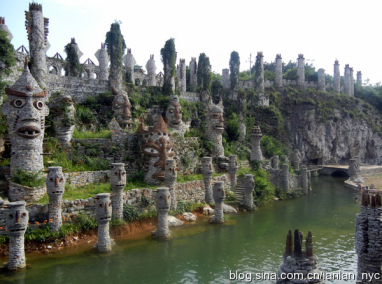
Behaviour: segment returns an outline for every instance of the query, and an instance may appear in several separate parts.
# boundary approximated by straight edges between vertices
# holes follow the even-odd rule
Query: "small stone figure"
[[[165,174],[164,178],[165,182],[165,186],[169,188],[170,189],[171,201],[171,210],[176,210],[177,206],[177,204],[175,192],[175,187],[177,175],[176,161],[172,159],[167,159],[165,163]]]
[[[170,103],[166,111],[166,118],[168,126],[171,129],[178,130],[182,130],[183,126],[182,119],[182,113],[181,106],[179,102],[179,99],[177,95],[172,95],[170,98]]]
[[[5,216],[6,216],[6,222],[7,228],[9,235],[9,259],[8,263],[5,263],[3,267],[12,270],[20,269],[26,266],[25,260],[24,241],[24,235],[26,231],[28,223],[29,217],[28,211],[26,209],[25,205],[26,205],[25,201],[19,201],[15,202],[12,202],[2,207],[9,209]]]
[[[220,182],[215,182],[213,188],[213,196],[215,203],[215,215],[210,218],[210,223],[224,223],[223,201],[225,196],[225,192],[223,182],[218,181]]]
[[[112,91],[115,97],[114,98],[112,105],[113,110],[116,120],[122,128],[126,128],[131,131],[134,130],[134,123],[131,118],[132,117],[131,112],[131,105],[129,99],[127,95],[124,91],[119,91],[112,87]]]
[[[112,163],[111,165],[110,176],[110,185],[113,192],[112,201],[112,212],[113,218],[118,219],[123,219],[123,190],[126,185],[126,177],[125,164],[123,163]]]
[[[209,204],[213,203],[212,188],[212,184],[211,186],[213,172],[212,161],[212,157],[203,157],[202,164],[202,170],[203,178],[205,186],[205,200],[207,204]]]
[[[109,67],[108,69],[109,61],[110,61],[109,58],[106,48],[106,44],[105,43],[101,43],[101,49],[97,50],[97,51],[95,54],[95,56],[99,62],[99,80],[108,80],[109,74]]]
[[[234,190],[236,186],[237,182],[237,178],[236,174],[239,167],[238,166],[237,159],[237,155],[231,155],[229,156],[228,171],[230,176],[231,184],[231,190]]]
[[[64,193],[66,180],[63,174],[62,167],[48,167],[48,174],[46,179],[47,193],[49,197],[49,204],[48,208],[49,216],[49,222],[51,231],[56,232],[59,230],[62,225],[61,207],[62,205],[62,197]]]
[[[246,174],[244,178],[244,208],[250,211],[252,211],[255,209],[253,199],[253,193],[255,185],[254,176],[250,174]]]
[[[100,193],[93,197],[95,201],[95,207],[96,219],[98,223],[98,241],[95,245],[99,252],[106,252],[111,251],[112,241],[110,237],[109,230],[109,223],[111,219],[112,215],[112,204],[110,198],[110,193]]]
[[[260,161],[263,160],[262,152],[260,146],[260,141],[262,137],[262,135],[261,130],[259,126],[254,126],[251,131],[251,135],[250,133],[252,147],[250,155],[250,160]]]
[[[149,79],[148,77],[148,86],[155,86],[157,85],[156,76],[156,64],[154,59],[154,55],[150,55],[150,58],[146,64],[146,68]]]
[[[168,221],[168,213],[170,208],[171,200],[171,196],[168,188],[166,187],[162,187],[164,188],[159,188],[155,190],[154,189],[155,195],[156,207],[157,211],[158,223],[157,230],[152,232],[153,237],[155,237],[159,239],[166,239],[170,238],[171,235],[169,230]]]
[[[299,169],[301,161],[301,155],[299,150],[298,149],[294,149],[292,155],[292,160],[291,158],[292,165],[294,169],[295,173],[297,171],[299,171]]]
[[[222,142],[222,134],[224,131],[224,126],[223,109],[217,105],[211,104],[210,107],[208,115],[207,113],[206,130],[206,139],[214,143],[214,148],[212,151],[212,157],[224,157],[224,148]]]

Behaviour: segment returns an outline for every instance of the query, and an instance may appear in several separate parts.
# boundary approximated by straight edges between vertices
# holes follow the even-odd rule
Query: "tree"
[[[238,81],[240,69],[240,60],[239,53],[235,51],[234,51],[232,52],[231,52],[229,64],[230,68],[230,74],[231,86],[231,90],[235,90],[236,89],[238,85]]]
[[[79,61],[78,52],[78,48],[74,38],[72,38],[70,43],[67,44],[64,49],[67,55],[66,59],[67,63],[65,67],[65,75],[67,76],[80,77],[83,70],[83,68],[80,63]]]
[[[6,32],[0,29],[0,68],[3,68],[1,65],[4,64],[4,69],[9,72],[8,68],[14,65],[16,61],[14,57],[14,48],[12,44],[8,40]]]
[[[111,65],[115,68],[119,67],[120,70],[122,70],[122,55],[123,55],[126,48],[126,44],[123,36],[121,33],[120,26],[120,22],[116,22],[112,24],[109,32],[107,32],[105,42],[106,46],[110,59]]]
[[[175,76],[175,70],[176,72],[175,66],[177,55],[175,47],[175,40],[174,38],[170,38],[170,39],[166,41],[165,45],[161,50],[161,59],[164,66],[164,80],[163,84],[162,91],[164,95],[171,95],[173,92],[173,79]]]
[[[209,57],[207,57],[205,53],[201,53],[199,57],[198,66],[197,77],[197,81],[198,89],[202,91],[205,91],[210,92],[211,78],[211,67],[209,59]]]

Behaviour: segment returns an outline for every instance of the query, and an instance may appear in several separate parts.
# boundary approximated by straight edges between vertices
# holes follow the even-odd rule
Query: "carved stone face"
[[[236,171],[238,168],[237,159],[237,155],[230,155],[229,157],[229,161],[228,170],[232,171]]]
[[[171,196],[168,188],[166,187],[162,188],[159,188],[153,191],[155,192],[156,208],[158,213],[168,213],[168,212],[170,208],[171,200]]]
[[[20,236],[24,235],[25,231],[26,231],[29,218],[29,216],[28,212],[25,207],[25,201],[19,201],[17,202],[12,202],[6,205],[9,209],[6,214],[6,223],[9,234],[15,236]]]
[[[246,194],[248,194],[252,193],[252,192],[254,188],[255,183],[254,182],[254,176],[250,174],[246,174],[244,178],[244,189]]]
[[[166,113],[166,117],[168,124],[168,126],[175,129],[179,129],[181,125],[182,121],[182,112],[178,96],[175,95],[170,97],[170,104],[167,109]]]
[[[110,184],[111,188],[122,189],[126,186],[126,172],[124,166],[125,166],[124,163],[112,163],[111,165],[112,167],[110,171]]]
[[[118,91],[114,88],[113,87],[113,92],[115,96],[113,101],[112,106],[114,113],[114,115],[116,119],[121,126],[121,127],[125,127],[127,125],[127,121],[131,119],[131,105],[128,98],[127,94]]]
[[[47,191],[48,195],[63,195],[64,193],[66,180],[64,176],[62,171],[62,167],[48,167],[48,173],[46,181]]]
[[[202,174],[205,175],[209,176],[210,174],[212,177],[213,172],[212,161],[212,157],[203,157],[202,164]]]
[[[171,159],[167,159],[165,163],[165,177],[164,177],[166,182],[175,182],[177,177],[176,168],[176,161]]]
[[[217,202],[223,202],[225,194],[224,185],[223,187],[223,182],[215,182],[213,188],[213,197],[216,203]]]
[[[100,193],[102,194],[98,194],[94,197],[95,203],[96,220],[100,223],[104,222],[105,223],[110,221],[112,216],[112,204],[110,198],[110,194],[108,193]]]
[[[224,131],[224,123],[223,112],[222,108],[216,105],[214,105],[211,109],[209,114],[208,116],[207,127],[207,131],[210,131],[217,134],[217,135],[221,135]]]

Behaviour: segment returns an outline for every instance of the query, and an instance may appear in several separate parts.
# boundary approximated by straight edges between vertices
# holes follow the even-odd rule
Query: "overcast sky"
[[[49,40],[51,47],[47,53],[49,57],[58,52],[65,58],[64,47],[73,36],[84,55],[79,59],[82,64],[88,57],[98,64],[94,54],[100,47],[111,24],[116,20],[122,21],[121,28],[127,47],[131,48],[138,65],[145,66],[150,54],[154,54],[158,73],[163,67],[160,58],[160,50],[169,38],[175,38],[178,64],[180,58],[185,58],[188,65],[192,57],[198,57],[203,52],[209,56],[213,71],[221,74],[222,69],[229,67],[230,52],[235,51],[239,52],[242,70],[249,70],[249,57],[252,52],[252,62],[258,51],[263,51],[265,61],[270,62],[274,60],[277,53],[281,53],[284,62],[295,61],[299,53],[303,53],[308,63],[313,63],[316,69],[324,68],[328,74],[333,75],[334,59],[339,59],[341,76],[346,63],[355,69],[354,75],[358,71],[362,71],[364,82],[368,77],[373,84],[382,81],[381,67],[381,0],[348,1],[336,0],[265,0],[237,1],[194,0],[190,1],[174,0],[138,0],[134,1],[114,0],[41,0],[36,2],[43,5],[43,16],[49,18]],[[5,17],[5,22],[15,38],[11,41],[15,48],[24,45],[29,49],[25,27],[25,16],[24,11],[28,10],[29,0],[0,0],[0,16]]]

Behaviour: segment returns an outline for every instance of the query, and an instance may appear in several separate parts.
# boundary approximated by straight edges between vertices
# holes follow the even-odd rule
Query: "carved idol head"
[[[8,131],[13,148],[21,148],[25,150],[35,150],[42,142],[44,134],[45,116],[49,115],[49,109],[45,104],[47,91],[41,89],[30,73],[26,62],[23,73],[15,83],[15,84],[10,87],[5,88],[5,91],[8,96],[8,101],[2,105],[2,113],[7,116]]]
[[[177,175],[176,160],[171,159],[167,159],[165,163],[165,181],[171,183],[175,182],[177,177]]]
[[[110,185],[113,190],[113,188],[118,189],[123,189],[126,185],[126,177],[125,164],[123,163],[113,163],[111,164],[110,177]]]
[[[5,205],[3,207],[9,209],[6,214],[6,221],[7,229],[10,235],[17,236],[23,236],[27,228],[29,218],[29,214],[25,206],[26,205],[25,201],[18,201],[16,202],[12,202]]]
[[[203,175],[212,176],[213,172],[212,161],[212,157],[203,157],[202,162],[202,173]]]
[[[123,92],[121,92],[114,88],[112,88],[112,91],[114,95],[115,96],[113,101],[112,106],[114,113],[114,115],[117,121],[120,125],[123,128],[127,126],[129,120],[131,120],[131,105],[128,98],[127,94]]]
[[[220,107],[216,105],[212,105],[211,109],[210,107],[210,112],[207,119],[207,131],[209,131],[216,134],[217,135],[221,135],[224,131],[224,126],[223,109]]]
[[[230,155],[229,157],[229,161],[228,170],[236,171],[238,168],[237,159],[237,155]]]
[[[213,197],[216,203],[217,202],[223,202],[225,194],[225,192],[223,182],[218,181],[220,182],[215,182],[213,186]]]
[[[179,99],[177,95],[174,95],[170,97],[170,103],[168,107],[166,112],[166,116],[167,122],[169,127],[176,129],[179,129],[181,125],[182,121],[182,113],[181,106],[179,102]]]
[[[48,174],[46,179],[47,193],[49,195],[55,195],[59,196],[64,194],[66,180],[62,171],[62,167],[48,167]]]
[[[105,223],[110,221],[112,216],[112,204],[110,198],[110,194],[108,193],[100,193],[93,197],[95,201],[95,208],[96,218],[99,223]]]
[[[145,177],[145,181],[150,184],[157,184],[162,181],[164,181],[165,169],[165,164],[166,160],[171,158],[176,159],[174,151],[173,144],[170,139],[168,131],[167,126],[162,117],[160,116],[158,121],[156,125],[149,131],[145,130],[142,123],[138,130],[143,134],[143,142],[142,149],[143,153],[146,157],[145,170],[146,172]]]
[[[255,186],[254,180],[254,176],[251,174],[246,174],[244,177],[244,189],[246,194],[251,194],[254,189],[254,184]]]
[[[156,208],[158,213],[168,213],[168,212],[170,208],[171,200],[171,196],[168,188],[166,187],[162,187],[164,188],[159,188],[155,190],[154,189],[155,194]]]

